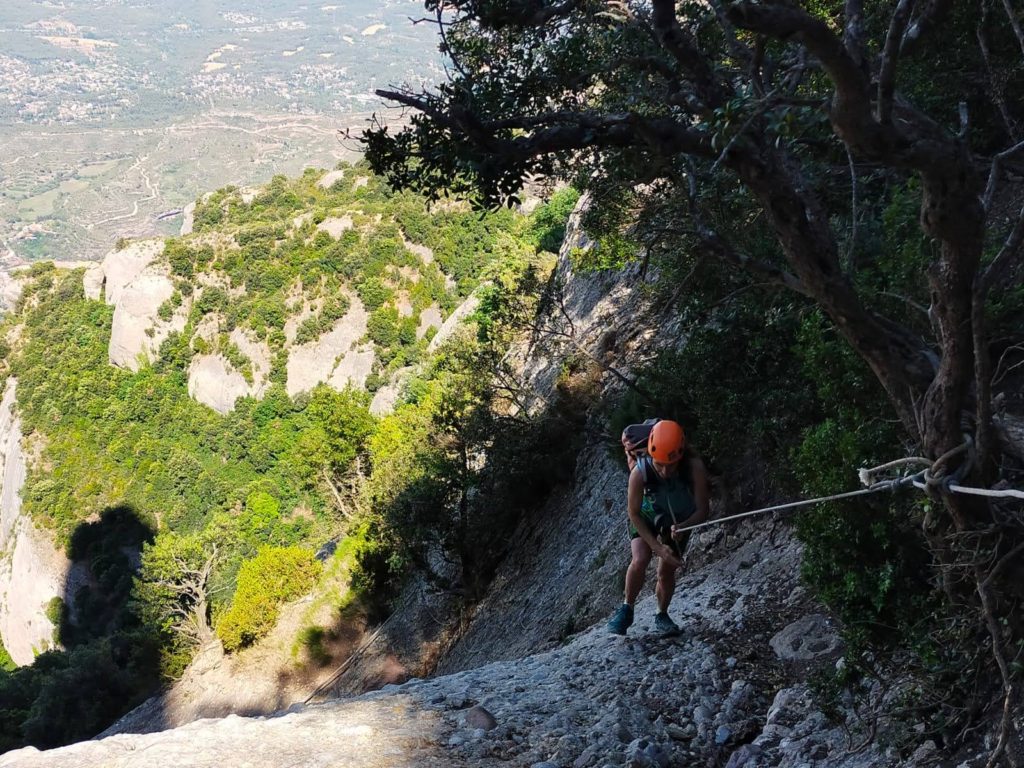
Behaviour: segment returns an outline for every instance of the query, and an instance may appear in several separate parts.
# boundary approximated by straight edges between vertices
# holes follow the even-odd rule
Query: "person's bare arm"
[[[690,468],[693,485],[693,490],[696,510],[692,515],[681,523],[673,526],[673,538],[681,538],[688,527],[707,521],[709,514],[709,501],[710,495],[709,482],[705,465],[700,458],[693,458],[690,462]]]
[[[634,469],[630,475],[628,488],[627,509],[630,521],[641,537],[648,545],[653,553],[675,567],[681,567],[681,562],[675,554],[671,547],[660,542],[651,529],[649,523],[641,516],[641,506],[644,493],[644,481],[643,476],[639,469]]]

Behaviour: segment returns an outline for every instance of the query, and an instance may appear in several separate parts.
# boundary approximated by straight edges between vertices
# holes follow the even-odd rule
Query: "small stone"
[[[665,729],[669,737],[677,741],[683,741],[687,740],[687,736],[686,729],[681,726],[674,724],[668,724]]]
[[[824,744],[819,743],[814,745],[808,752],[807,755],[810,759],[817,760],[822,760],[828,756],[829,752],[828,747]]]
[[[453,734],[448,740],[448,746],[455,747],[461,746],[465,744],[466,740],[464,737],[458,734]]]
[[[726,659],[725,663],[728,668],[731,669],[735,667],[737,663],[737,659],[734,657],[730,657]]]
[[[732,735],[731,730],[725,725],[718,727],[715,733],[715,745],[722,746],[728,742]]]
[[[466,711],[464,718],[466,725],[472,728],[488,731],[493,729],[497,726],[497,722],[494,716],[483,706],[477,705]]]

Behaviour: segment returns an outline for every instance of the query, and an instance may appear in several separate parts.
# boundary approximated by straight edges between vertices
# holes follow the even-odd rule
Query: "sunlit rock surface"
[[[56,547],[49,532],[39,530],[23,515],[20,495],[26,476],[26,460],[23,449],[20,419],[15,411],[16,381],[12,378],[7,381],[0,407],[0,461],[2,465],[2,486],[0,490],[0,550],[4,553],[0,563],[0,637],[15,663],[21,665],[30,664],[37,653],[54,647],[53,635],[54,627],[46,615],[47,604],[55,597],[64,598],[69,593],[68,576],[72,565],[62,551]]]

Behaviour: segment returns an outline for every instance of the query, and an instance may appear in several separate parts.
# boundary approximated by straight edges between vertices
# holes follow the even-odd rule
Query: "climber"
[[[667,613],[676,585],[676,572],[682,565],[682,555],[689,537],[688,527],[706,521],[709,509],[709,486],[705,464],[687,445],[682,427],[676,421],[651,421],[629,427],[623,433],[622,440],[630,470],[627,501],[632,558],[625,578],[625,600],[608,624],[609,632],[624,635],[633,622],[635,602],[643,586],[652,553],[659,556],[656,592],[658,608],[654,624],[656,631],[665,634],[678,634],[679,628]],[[649,432],[646,444],[636,436]]]

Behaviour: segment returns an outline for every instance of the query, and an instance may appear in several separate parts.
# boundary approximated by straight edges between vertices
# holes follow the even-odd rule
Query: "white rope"
[[[916,476],[880,482],[868,488],[821,497],[782,504],[750,511],[689,526],[682,530],[687,532],[732,521],[767,513],[817,504],[835,500],[850,498],[891,490],[909,484]]]
[[[991,489],[968,486],[964,486],[957,484],[949,484],[947,487],[949,491],[963,494],[997,498],[1011,498],[1024,499],[1024,491],[1013,489]],[[912,484],[917,488],[923,490],[927,490],[928,486],[924,483],[916,480]]]
[[[866,488],[848,492],[767,507],[700,523],[680,530],[692,531],[763,514],[802,507],[837,500],[895,490],[901,487],[911,486],[928,492],[929,486],[920,479],[926,476],[926,471],[900,478],[877,482]],[[956,483],[946,483],[945,488],[950,492],[994,498],[1014,498],[1024,500],[1024,491],[1016,489],[991,489],[960,485]],[[874,474],[879,470],[910,463],[926,463],[926,460],[916,457],[908,457],[871,469],[859,469],[860,479],[866,484]],[[940,463],[954,452],[951,452],[935,463]]]

